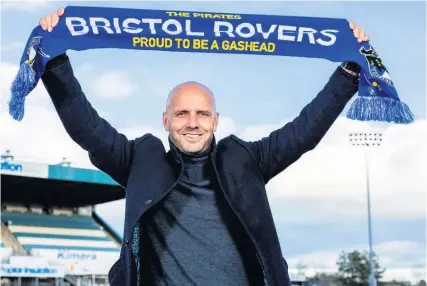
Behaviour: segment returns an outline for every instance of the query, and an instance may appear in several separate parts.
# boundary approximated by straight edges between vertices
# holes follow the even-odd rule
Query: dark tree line
[[[370,265],[369,260],[369,252],[361,252],[356,250],[348,253],[341,252],[337,261],[338,270],[337,273],[332,274],[322,273],[318,273],[312,277],[308,278],[307,286],[369,286]],[[381,267],[378,256],[373,253],[374,270],[374,274],[377,286],[427,286],[425,280],[422,280],[415,284],[412,284],[407,281],[398,281],[394,280],[390,281],[382,281],[386,269]],[[299,265],[300,270],[305,268],[301,265]]]

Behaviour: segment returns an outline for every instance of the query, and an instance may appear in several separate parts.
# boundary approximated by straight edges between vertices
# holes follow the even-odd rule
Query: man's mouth
[[[188,134],[183,134],[185,137],[190,138],[198,138],[202,136],[202,134],[194,134],[186,133]]]

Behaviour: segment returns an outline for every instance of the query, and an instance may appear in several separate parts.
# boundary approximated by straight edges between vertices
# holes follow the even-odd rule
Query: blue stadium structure
[[[2,155],[1,166],[1,183],[2,187],[1,216],[1,285],[108,285],[107,275],[111,266],[118,258],[120,254],[121,237],[95,212],[95,205],[124,198],[125,191],[105,173],[96,170],[73,168],[65,164],[51,165],[30,162],[16,161],[10,154]]]

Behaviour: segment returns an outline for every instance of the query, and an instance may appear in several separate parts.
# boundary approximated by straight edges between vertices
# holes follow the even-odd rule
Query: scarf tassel
[[[347,117],[351,119],[362,121],[373,121],[394,122],[400,124],[408,124],[414,122],[414,115],[406,104],[396,99],[377,96],[358,96],[353,102],[350,107],[347,113]]]
[[[35,74],[29,62],[25,60],[21,65],[19,70],[11,86],[11,98],[9,102],[9,112],[12,117],[17,121],[21,121],[24,115],[24,106],[26,97],[36,85]]]

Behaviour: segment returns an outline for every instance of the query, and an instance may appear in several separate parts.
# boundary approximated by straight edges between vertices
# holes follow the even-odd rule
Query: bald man
[[[163,114],[163,123],[166,131],[168,131],[172,142],[178,149],[188,153],[196,153],[203,152],[209,148],[213,135],[217,128],[219,115],[216,111],[215,99],[213,93],[205,86],[196,82],[187,82],[179,85],[172,90],[169,94],[166,106],[166,110]]]
[[[109,272],[110,285],[207,285],[211,286],[270,285],[290,285],[287,262],[283,257],[267,196],[265,186],[269,181],[317,145],[357,90],[360,67],[352,63],[344,63],[334,71],[325,86],[294,120],[260,140],[247,142],[233,135],[228,136],[217,143],[214,136],[219,120],[214,96],[210,89],[198,82],[188,82],[178,85],[170,92],[163,115],[164,128],[169,134],[170,150],[166,151],[161,141],[151,134],[145,134],[131,141],[98,115],[87,99],[74,75],[68,56],[64,54],[49,61],[42,79],[63,124],[70,137],[87,152],[92,163],[110,176],[126,190],[126,204],[123,239],[120,257]],[[63,13],[63,8],[39,20],[44,29],[51,31]],[[363,30],[351,22],[350,26],[359,42],[370,40]]]

